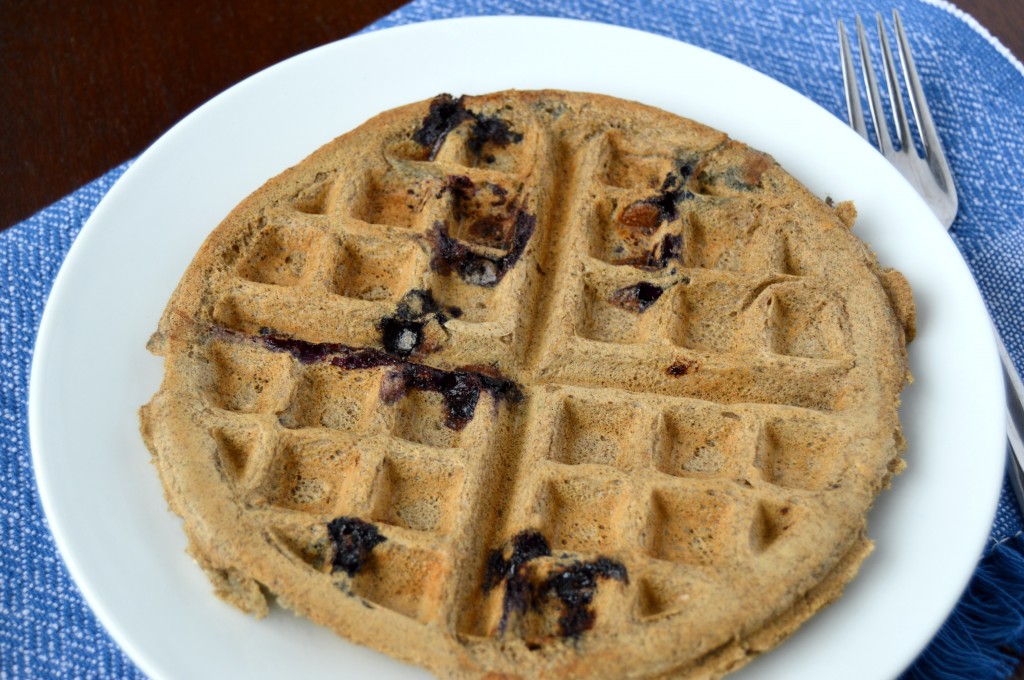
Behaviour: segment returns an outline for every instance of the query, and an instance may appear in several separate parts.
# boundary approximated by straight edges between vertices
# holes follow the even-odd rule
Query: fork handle
[[[1004,345],[997,332],[996,336],[998,352],[1002,363],[1006,393],[1007,415],[1007,437],[1011,454],[1010,458],[1010,476],[1013,488],[1020,506],[1024,511],[1024,386]]]

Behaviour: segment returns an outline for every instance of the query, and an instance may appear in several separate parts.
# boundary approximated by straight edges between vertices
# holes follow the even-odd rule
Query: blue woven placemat
[[[416,0],[367,29],[374,30],[425,20],[481,14],[528,14],[602,21],[665,35],[708,49],[748,65],[796,89],[839,116],[844,116],[834,21],[898,8],[913,33],[912,44],[941,137],[948,151],[962,204],[954,228],[955,240],[973,272],[1017,367],[1024,366],[1024,109],[1024,68],[973,21],[939,0],[687,0],[644,2],[637,0]],[[32,347],[47,295],[67,250],[97,203],[127,168],[125,163],[0,236],[0,474],[0,677],[138,677],[142,675],[102,628],[68,576],[43,517],[32,470],[27,429],[27,396]],[[1009,678],[1024,649],[1024,543],[1021,516],[1005,483],[991,537],[969,589],[939,634],[905,676],[918,678]]]

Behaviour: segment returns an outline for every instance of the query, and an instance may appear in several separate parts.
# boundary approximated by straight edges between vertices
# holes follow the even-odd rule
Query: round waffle
[[[168,304],[149,348],[166,359],[161,389],[141,411],[142,430],[173,510],[183,517],[191,553],[211,578],[218,596],[257,616],[267,613],[267,595],[343,636],[449,677],[718,677],[771,647],[839,593],[870,549],[864,522],[875,497],[902,465],[897,396],[908,378],[905,347],[914,330],[913,303],[904,277],[882,267],[852,233],[853,207],[816,199],[769,157],[703,125],[642,105],[593,94],[512,91],[477,97],[440,97],[383,113],[275,178],[240,204],[206,240]]]

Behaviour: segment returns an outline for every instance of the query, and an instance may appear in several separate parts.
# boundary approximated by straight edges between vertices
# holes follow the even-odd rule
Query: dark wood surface
[[[0,229],[7,228],[145,149],[153,140],[202,103],[247,76],[294,54],[349,35],[403,4],[403,0],[226,0],[214,3],[166,2],[159,0],[60,2],[52,0],[0,0]],[[957,4],[998,37],[1018,58],[1024,57],[1024,3],[1019,0],[958,0]]]

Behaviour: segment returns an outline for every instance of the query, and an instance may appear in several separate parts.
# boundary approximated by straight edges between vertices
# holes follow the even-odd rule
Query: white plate
[[[705,122],[770,153],[818,195],[855,200],[861,215],[856,231],[873,246],[884,264],[902,269],[914,287],[919,311],[919,338],[911,345],[915,384],[904,393],[908,469],[881,498],[869,521],[878,547],[843,597],[780,647],[743,670],[743,678],[884,678],[894,676],[912,660],[943,622],[970,577],[992,521],[1003,467],[1002,390],[989,322],[970,274],[951,242],[922,202],[888,164],[832,115],[775,81],[717,55],[668,39],[622,28],[563,20],[507,17],[453,20],[402,27],[339,41],[274,66],[208,102],[153,145],[111,190],[77,238],[55,284],[39,331],[30,391],[30,431],[37,478],[46,515],[70,572],[104,625],[146,673],[158,678],[285,677],[420,677],[426,674],[361,648],[280,610],[258,623],[216,600],[204,576],[183,552],[186,543],[178,522],[166,509],[160,486],[138,433],[136,411],[157,389],[163,366],[143,348],[168,297],[204,237],[236,203],[279,171],[381,110],[444,92],[481,93],[509,87],[585,90],[638,100]]]

